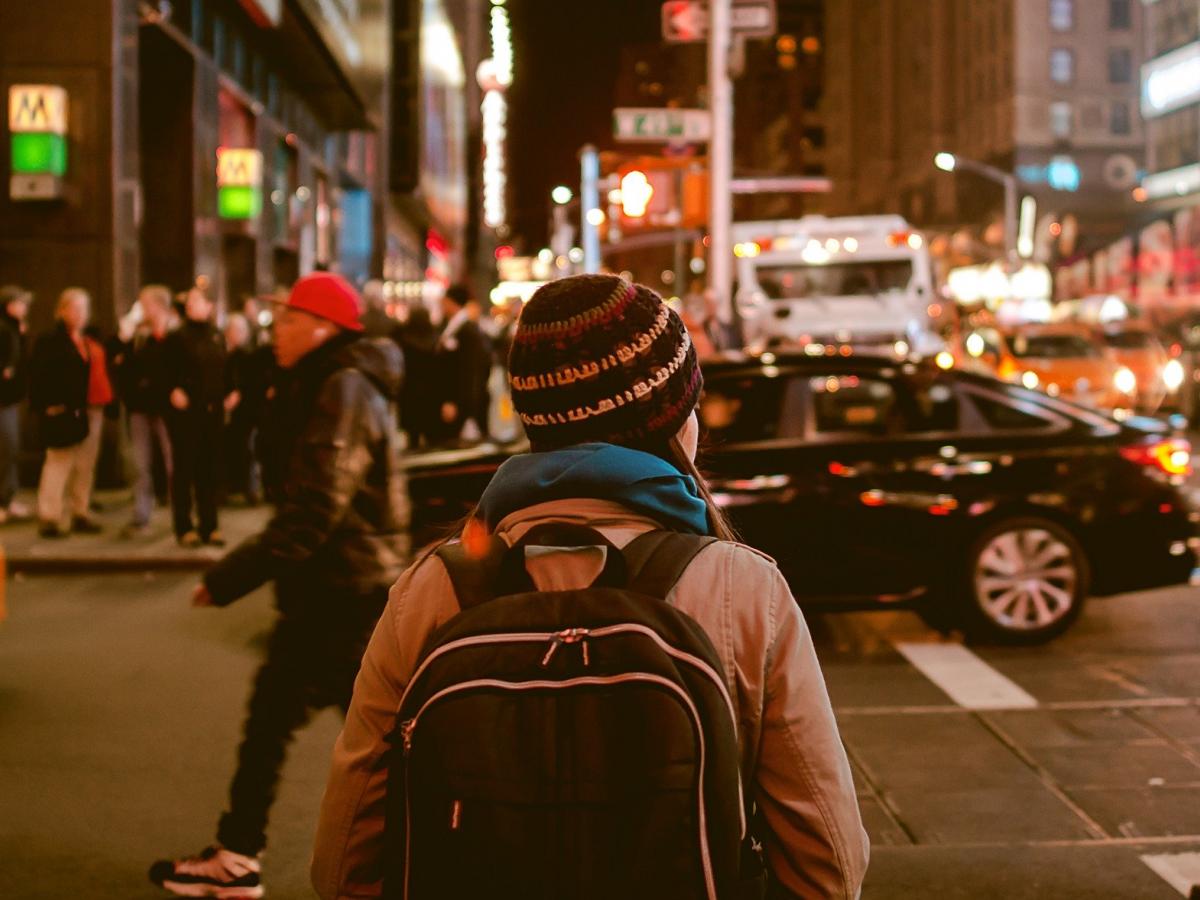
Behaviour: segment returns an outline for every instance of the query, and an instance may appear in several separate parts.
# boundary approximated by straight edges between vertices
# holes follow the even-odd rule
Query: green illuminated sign
[[[65,135],[44,132],[11,133],[11,146],[12,172],[19,174],[48,174],[60,176],[65,175],[67,164],[67,150]]]
[[[232,219],[250,219],[258,217],[262,208],[262,194],[261,189],[248,186],[225,186],[218,189],[218,213],[221,218]]]

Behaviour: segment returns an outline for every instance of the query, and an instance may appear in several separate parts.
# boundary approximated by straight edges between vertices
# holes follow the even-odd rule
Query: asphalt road
[[[1200,872],[1200,589],[1183,588],[1094,602],[1072,632],[1047,648],[1015,650],[972,648],[943,642],[907,613],[814,616],[811,623],[858,783],[874,851],[865,898],[1030,900],[1046,898],[1179,898]],[[210,841],[224,800],[250,681],[271,617],[269,598],[260,593],[227,610],[192,610],[187,604],[192,576],[111,574],[100,576],[29,576],[9,584],[10,619],[0,627],[0,896],[6,900],[144,898],[160,896],[144,876],[155,857],[196,851]],[[323,713],[293,745],[263,864],[269,897],[308,898],[307,861],[330,748],[340,725],[336,713]]]

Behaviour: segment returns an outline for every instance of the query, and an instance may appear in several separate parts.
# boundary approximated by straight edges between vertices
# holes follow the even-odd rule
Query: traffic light
[[[620,181],[622,209],[623,214],[629,218],[641,218],[645,216],[655,192],[645,172],[635,169],[624,174]]]
[[[664,228],[700,228],[708,222],[708,174],[703,158],[639,156],[627,159],[616,167],[620,188],[621,223],[625,227],[636,230]]]

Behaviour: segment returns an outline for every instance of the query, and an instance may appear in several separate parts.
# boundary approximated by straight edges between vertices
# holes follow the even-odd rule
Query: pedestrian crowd
[[[150,536],[152,515],[159,502],[169,500],[175,537],[182,547],[224,546],[218,513],[223,502],[239,497],[252,506],[268,498],[278,464],[271,451],[277,447],[275,397],[279,367],[274,357],[272,315],[253,297],[217,324],[215,304],[200,287],[176,294],[162,284],[144,286],[114,334],[106,340],[91,323],[91,298],[84,288],[66,288],[57,299],[53,327],[31,340],[26,326],[33,294],[17,285],[0,288],[0,523],[36,517],[40,536],[49,539],[101,532],[92,493],[104,441],[106,420],[120,420],[133,498],[132,515],[121,536]],[[507,441],[519,436],[514,424],[493,421],[491,405],[506,392],[499,353],[511,321],[486,314],[469,289],[457,284],[446,291],[439,329],[424,304],[405,309],[401,322],[386,313],[379,292],[367,295],[361,317],[366,337],[393,341],[400,349],[409,376],[396,400],[408,449],[458,445],[497,436]],[[43,453],[35,510],[17,499],[22,450],[37,446]],[[33,433],[22,440],[22,422],[33,425]],[[21,416],[26,401],[31,415]]]

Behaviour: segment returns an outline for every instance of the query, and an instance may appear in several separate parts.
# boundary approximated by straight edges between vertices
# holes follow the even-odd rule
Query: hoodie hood
[[[693,479],[658,457],[635,449],[603,443],[589,443],[561,449],[514,456],[501,465],[481,498],[479,509],[485,523],[492,530],[508,516],[524,508],[552,501],[578,499],[597,499],[613,501],[652,518],[668,529],[701,534],[709,534],[707,507]]]
[[[362,373],[390,400],[398,399],[403,373],[402,356],[399,347],[392,340],[385,338],[370,338],[348,333],[335,339],[338,345],[333,351],[331,360],[333,369],[353,368]]]

